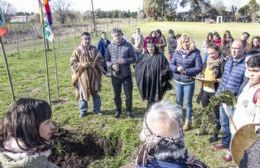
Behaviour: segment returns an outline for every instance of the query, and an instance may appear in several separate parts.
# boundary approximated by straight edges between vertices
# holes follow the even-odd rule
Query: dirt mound
[[[78,132],[74,132],[59,128],[53,137],[53,146],[52,153],[49,160],[57,165],[57,166],[67,168],[71,167],[76,168],[74,167],[81,168],[86,168],[91,161],[103,158],[105,155],[110,156],[116,156],[120,152],[121,146],[119,139],[113,141],[110,139],[106,139],[102,137],[98,137],[97,135],[93,134],[83,134]]]

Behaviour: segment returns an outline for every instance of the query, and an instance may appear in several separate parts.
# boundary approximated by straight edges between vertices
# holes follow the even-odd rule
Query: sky
[[[95,10],[96,9],[100,8],[102,10],[116,10],[114,9],[123,10],[137,11],[141,9],[142,9],[142,4],[143,0],[93,0]],[[6,1],[12,4],[13,4],[17,11],[32,12],[38,12],[38,0],[4,0]],[[71,9],[78,10],[82,12],[84,12],[87,10],[91,10],[91,0],[65,0],[71,3]],[[239,4],[239,6],[241,6],[245,4],[250,0],[222,0],[223,4],[227,6],[231,6],[231,4]],[[52,2],[57,1],[55,0],[51,0]],[[259,2],[260,4],[260,0],[256,0]]]
[[[111,10],[115,9],[122,10],[139,11],[137,10],[142,9],[142,4],[143,0],[93,0],[94,8],[97,9],[99,8],[103,10]],[[38,0],[4,0],[6,1],[12,4],[13,4],[17,11],[38,12]],[[91,0],[67,0],[67,2],[70,2],[71,6],[70,8],[76,10],[80,10],[78,11],[84,12],[87,10],[91,10]],[[54,1],[56,0],[52,0],[50,1]]]

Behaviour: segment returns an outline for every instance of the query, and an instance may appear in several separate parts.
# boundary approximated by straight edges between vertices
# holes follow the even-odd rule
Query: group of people
[[[198,100],[204,108],[209,104],[212,97],[221,95],[225,91],[229,91],[238,97],[238,102],[240,102],[240,98],[252,99],[249,104],[250,109],[258,105],[252,102],[254,95],[258,91],[260,80],[258,76],[260,45],[260,40],[258,36],[253,37],[251,45],[249,45],[248,40],[250,36],[248,32],[244,32],[238,40],[234,40],[229,30],[226,30],[221,40],[219,32],[209,33],[202,47],[205,53],[204,59],[202,59],[200,50],[196,48],[194,40],[189,36],[184,34],[176,38],[172,29],[169,30],[169,37],[166,39],[159,29],[150,33],[147,37],[143,37],[139,27],[131,37],[131,43],[122,37],[122,30],[115,28],[112,32],[112,43],[104,39],[104,34],[102,34],[102,38],[99,43],[107,44],[106,49],[102,49],[103,62],[96,59],[101,56],[96,52],[96,57],[93,54],[93,61],[86,61],[90,66],[85,69],[85,73],[100,77],[102,72],[100,69],[102,66],[106,67],[106,72],[111,73],[111,79],[114,92],[114,101],[116,106],[115,117],[118,118],[122,113],[121,89],[123,84],[126,100],[126,112],[127,116],[132,117],[132,91],[133,85],[130,64],[134,64],[136,83],[142,99],[147,101],[147,111],[155,103],[161,101],[166,91],[172,89],[171,79],[174,79],[174,88],[177,104],[182,107],[185,101],[186,110],[185,121],[182,129],[186,131],[191,128],[191,124],[193,109],[192,99],[194,94],[195,86],[195,81],[197,74],[202,80]],[[240,121],[237,116],[242,107],[236,110],[228,107],[231,117],[234,113],[234,119],[230,118],[227,112],[227,105],[223,103],[213,109],[214,117],[214,121],[216,126],[212,137],[208,140],[212,143],[212,148],[215,150],[229,149],[231,139],[230,124],[230,120],[234,120],[235,123]],[[81,74],[77,69],[81,64],[85,64],[84,59],[81,63],[80,58],[86,57],[85,60],[89,59],[88,53],[91,53],[90,40],[86,44],[85,39],[90,39],[90,35],[82,35],[81,45],[74,51],[71,61],[73,69],[73,74]],[[81,117],[84,117],[87,111],[87,103],[88,99],[85,99],[81,84],[81,78],[80,75],[72,75],[79,77],[75,81],[75,87],[80,93],[80,103]],[[98,94],[100,87],[96,87],[96,91],[89,87],[89,95],[93,95],[94,111],[98,114],[102,114],[100,111],[100,97],[98,103],[95,103],[95,97],[99,97]],[[222,143],[217,144],[220,128],[222,128]],[[258,117],[251,118],[244,123],[256,122],[260,122]],[[227,155],[222,158],[226,161],[231,161],[231,156],[228,151]],[[245,115],[255,116],[259,111],[255,110]],[[90,87],[92,82],[100,85],[100,81],[95,82],[88,77]],[[168,41],[168,58],[164,55]],[[81,55],[76,51],[86,49]],[[244,97],[244,93],[251,94]],[[247,102],[245,108],[249,107]],[[254,80],[253,85],[250,81]],[[92,78],[97,80],[101,78]],[[247,89],[252,90],[250,93]],[[76,69],[73,65],[77,65]],[[250,68],[255,69],[250,71]],[[81,105],[84,101],[84,106]]]
[[[126,113],[127,117],[133,117],[132,106],[132,96],[133,84],[130,64],[134,64],[135,77],[138,89],[143,100],[147,100],[147,111],[144,117],[143,126],[140,137],[143,143],[139,150],[135,163],[135,167],[161,167],[165,168],[172,167],[180,168],[185,167],[209,167],[190,154],[184,143],[184,131],[190,130],[193,110],[192,100],[195,88],[195,79],[201,79],[201,87],[198,100],[204,108],[209,104],[211,97],[220,95],[225,91],[231,91],[238,99],[236,109],[224,103],[220,104],[212,111],[215,117],[216,127],[210,141],[214,150],[226,150],[227,154],[222,158],[226,161],[231,161],[230,149],[230,143],[233,136],[244,125],[252,123],[260,123],[260,40],[258,36],[253,38],[251,47],[247,48],[249,33],[243,33],[240,39],[234,40],[229,31],[225,32],[223,40],[216,32],[207,35],[205,52],[206,56],[202,59],[200,51],[191,37],[184,34],[176,39],[173,31],[169,29],[169,36],[166,41],[160,30],[153,31],[148,37],[142,37],[139,27],[131,38],[131,43],[124,38],[120,29],[116,28],[112,30],[112,42],[108,40],[104,31],[97,47],[91,44],[91,35],[87,32],[83,32],[80,37],[81,43],[73,52],[70,61],[72,72],[72,83],[75,88],[77,97],[79,101],[80,117],[86,117],[88,112],[88,101],[92,96],[93,104],[93,112],[102,116],[100,94],[101,88],[101,79],[103,74],[110,76],[114,94],[115,109],[115,117],[119,118],[122,112],[121,90],[123,85],[126,101]],[[51,119],[52,114],[50,106],[45,101],[28,98],[20,98],[11,108],[0,123],[0,166],[16,167],[20,165],[27,167],[57,167],[46,159],[50,154],[50,139],[56,128]],[[171,81],[173,79],[177,105],[163,101],[163,97],[166,91],[173,88]],[[186,112],[184,125],[182,120],[183,102],[186,103]],[[259,164],[259,159],[248,158],[243,160],[243,166],[253,160]],[[222,143],[215,143],[218,139],[220,128],[222,129]],[[168,59],[164,54],[168,41]],[[217,37],[211,39],[211,34]],[[255,132],[259,132],[258,126]]]

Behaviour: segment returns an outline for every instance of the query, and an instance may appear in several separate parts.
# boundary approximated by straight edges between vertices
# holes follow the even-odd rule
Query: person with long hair
[[[147,44],[150,43],[156,44],[156,32],[155,31],[151,31],[148,36],[147,35],[144,39],[143,49],[144,47],[144,53],[147,49]]]
[[[206,39],[203,43],[202,46],[202,50],[205,54],[207,51],[207,49],[209,45],[213,43],[213,33],[211,32],[210,31],[207,35]]]
[[[224,33],[223,38],[222,36],[222,41],[221,46],[223,57],[225,57],[225,58],[230,55],[230,50],[232,42],[233,44],[234,39],[231,34],[229,30],[226,30]]]
[[[218,32],[215,31],[213,34],[213,43],[220,47],[221,45],[221,38]]]
[[[170,83],[172,76],[171,70],[170,70],[168,62],[165,56],[161,53],[160,54],[159,50],[154,43],[148,43],[147,46],[147,52],[141,56],[139,60],[136,63],[135,72],[135,76],[138,88],[141,96],[143,100],[147,100],[147,108],[149,108],[152,104],[156,102],[161,101],[166,91],[171,89],[172,87]]]
[[[21,98],[15,102],[10,110],[6,114],[0,123],[0,167],[6,168],[15,167],[22,167],[53,168],[57,168],[57,166],[47,160],[48,157],[51,153],[51,143],[50,145],[51,138],[56,128],[52,121],[52,113],[51,109],[49,105],[46,101],[36,99],[28,98]]]
[[[251,51],[253,49],[259,49],[260,47],[260,36],[254,36],[251,41],[250,46]]]
[[[162,33],[160,29],[158,29],[155,31],[156,35],[156,45],[158,48],[160,52],[164,54],[164,50],[167,45],[167,43],[165,37]]]
[[[201,72],[203,67],[202,60],[200,53],[200,51],[196,48],[195,43],[191,37],[187,35],[182,35],[178,41],[178,43],[176,51],[173,55],[172,62],[171,60],[170,67],[173,72],[174,83],[175,91],[177,102],[177,104],[183,106],[183,101],[187,102],[186,103],[186,112],[184,128],[185,131],[189,129],[190,129],[191,125],[192,111],[193,111],[192,104],[192,98],[194,93],[195,85],[195,81],[193,77],[200,73]]]

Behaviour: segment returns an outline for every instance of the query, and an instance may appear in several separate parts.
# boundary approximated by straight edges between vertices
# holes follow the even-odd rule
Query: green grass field
[[[79,116],[78,104],[74,96],[74,91],[71,85],[71,71],[69,63],[69,59],[73,51],[80,41],[73,37],[70,41],[63,41],[60,46],[56,46],[56,51],[58,63],[58,70],[60,93],[60,101],[58,101],[55,77],[55,68],[54,64],[53,51],[48,52],[49,67],[51,91],[51,98],[54,102],[52,106],[53,112],[53,120],[66,129],[75,130],[79,130],[84,133],[94,133],[104,137],[108,137],[112,140],[119,138],[122,143],[121,150],[116,157],[106,157],[101,160],[97,160],[88,167],[100,167],[116,168],[127,164],[133,161],[139,145],[139,133],[141,129],[143,114],[145,113],[146,103],[141,100],[134,79],[133,102],[133,109],[134,119],[127,119],[124,114],[119,120],[113,117],[115,108],[113,100],[113,93],[110,78],[103,78],[101,96],[103,116],[97,116],[92,113],[92,101],[89,102],[89,113],[88,117],[81,119]],[[44,59],[43,54],[42,47],[39,47],[34,57],[33,52],[28,50],[22,50],[19,60],[16,54],[8,55],[8,59],[16,97],[33,97],[47,100],[47,94]],[[195,23],[153,22],[143,23],[138,25],[145,36],[151,31],[160,28],[166,37],[169,28],[173,29],[175,33],[186,34],[190,34],[194,39],[199,49],[208,32],[218,31],[222,35],[225,30],[230,30],[236,40],[242,32],[247,31],[253,36],[260,34],[260,24],[227,23],[219,24]],[[203,161],[213,168],[226,167],[234,167],[235,163],[226,163],[222,162],[221,157],[224,153],[216,153],[212,151],[208,142],[209,135],[196,136],[196,127],[192,130],[185,133],[186,144],[190,151]],[[12,103],[12,97],[9,87],[8,80],[2,55],[1,54],[0,65],[0,117],[4,115]],[[137,28],[126,25],[121,27],[126,37],[130,37],[131,33]],[[174,91],[170,90],[163,99],[175,103],[175,98]],[[96,45],[98,38],[93,38],[92,43]],[[198,92],[196,88],[195,99]],[[195,107],[199,105],[194,102]]]

